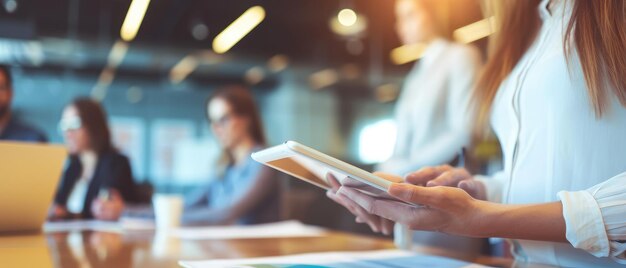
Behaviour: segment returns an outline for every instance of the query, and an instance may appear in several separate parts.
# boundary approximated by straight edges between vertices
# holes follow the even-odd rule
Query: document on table
[[[316,253],[270,257],[239,259],[218,259],[202,261],[180,261],[179,263],[182,267],[191,268],[293,268],[299,267],[318,268],[401,268],[428,267],[449,267],[470,268],[487,267],[480,265],[461,261],[443,257],[421,254],[409,251],[397,250],[380,250],[376,251],[346,252],[334,252]]]
[[[91,231],[114,232],[121,233],[128,230],[154,230],[154,220],[127,218],[122,218],[118,221],[83,220],[76,220],[52,222],[45,222],[43,229],[45,233],[79,231]]]
[[[169,235],[183,239],[195,240],[218,239],[248,239],[269,238],[292,237],[312,237],[325,235],[326,231],[322,228],[303,224],[297,221],[286,221],[282,222],[264,224],[241,226],[223,226],[201,227],[188,227],[172,230]]]

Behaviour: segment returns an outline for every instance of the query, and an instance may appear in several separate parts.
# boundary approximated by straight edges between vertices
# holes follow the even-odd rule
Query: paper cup
[[[399,249],[406,250],[410,250],[412,247],[412,232],[408,226],[397,223],[395,223],[394,228],[394,242],[395,246]]]
[[[183,208],[183,200],[182,196],[177,195],[165,194],[155,194],[152,199],[153,203],[153,207],[155,215],[155,221],[157,230],[166,230],[179,227]]]

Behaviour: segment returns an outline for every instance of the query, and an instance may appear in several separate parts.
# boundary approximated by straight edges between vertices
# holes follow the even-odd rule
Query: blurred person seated
[[[208,98],[206,108],[207,115],[213,132],[222,148],[222,155],[216,166],[215,172],[209,183],[186,201],[182,221],[186,225],[215,225],[252,224],[276,221],[279,219],[279,186],[275,178],[275,173],[270,169],[255,161],[251,157],[251,153],[260,150],[266,145],[266,141],[260,116],[253,96],[248,90],[238,87],[230,87],[218,91]]]
[[[131,201],[134,196],[135,186],[132,177],[131,167],[128,158],[118,152],[113,148],[105,111],[97,102],[86,98],[78,98],[65,107],[59,125],[59,129],[62,133],[68,150],[70,154],[69,162],[55,197],[53,206],[50,213],[50,220],[69,219],[78,218],[82,219],[117,220],[121,215],[127,202]]]
[[[19,120],[12,115],[11,109],[11,105],[13,97],[13,83],[10,68],[4,65],[0,65],[0,140],[5,140],[27,142],[47,142],[46,136],[40,131],[19,121]]]

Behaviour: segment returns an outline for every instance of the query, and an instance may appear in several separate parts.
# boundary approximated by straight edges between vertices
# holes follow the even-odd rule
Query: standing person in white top
[[[469,123],[471,119],[467,112],[472,88],[481,65],[481,56],[476,48],[451,42],[446,39],[436,7],[441,2],[430,0],[397,0],[395,8],[397,33],[403,45],[426,44],[422,59],[416,63],[406,79],[396,108],[395,117],[398,131],[393,156],[376,169],[398,175],[404,175],[425,166],[439,165],[451,162],[470,141],[471,129]]]
[[[335,195],[350,202],[347,207],[360,218],[375,224],[391,220],[409,225],[414,229],[435,231],[477,237],[501,237],[511,239],[516,260],[520,263],[537,263],[571,267],[622,267],[626,262],[626,65],[626,1],[620,0],[519,0],[498,2],[504,5],[501,23],[483,76],[479,81],[475,97],[483,115],[490,114],[491,123],[503,147],[505,169],[491,178],[470,175],[467,171],[443,166],[422,169],[407,176],[406,183],[395,183],[388,189],[390,194],[409,202],[426,205],[418,208],[366,196],[349,187],[342,187]]]
[[[390,159],[380,165],[377,169],[391,174],[404,175],[425,166],[446,164],[452,162],[462,149],[469,144],[471,133],[470,121],[472,117],[468,115],[471,92],[481,65],[480,51],[473,47],[454,43],[446,39],[443,24],[443,17],[436,6],[441,5],[441,0],[396,0],[395,6],[396,24],[396,31],[403,45],[423,44],[427,46],[423,54],[423,58],[415,64],[405,81],[395,112],[395,119],[398,131],[393,155]],[[411,233],[397,225],[394,234],[398,246],[402,248],[410,247],[411,240],[418,244],[462,251],[469,257],[481,254],[483,240],[425,232],[417,232]],[[391,233],[390,224],[376,230],[387,234]],[[334,179],[328,178],[334,183]]]

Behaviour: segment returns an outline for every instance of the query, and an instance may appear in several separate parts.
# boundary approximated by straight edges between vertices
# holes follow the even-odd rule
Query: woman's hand
[[[336,193],[343,187],[332,174],[328,173],[327,176],[327,180],[332,188],[327,191],[327,196],[332,200],[347,208],[352,214],[356,216],[356,222],[368,224],[372,231],[377,232],[381,232],[386,235],[392,234],[393,230],[394,222],[389,220],[367,212],[360,206],[352,200],[343,195]],[[351,178],[348,177],[343,180],[343,185],[346,187],[350,187],[358,192],[356,189],[366,190],[381,196],[381,197],[388,196],[388,194]],[[398,182],[403,180],[401,178],[381,173],[376,173],[375,175],[379,176],[391,181]]]
[[[430,167],[426,167],[414,172],[413,172],[406,176],[406,182],[418,186],[424,186],[428,187],[441,186],[457,187],[463,189],[473,197],[482,200],[486,200],[486,189],[483,183],[477,180],[474,180],[472,175],[466,170],[462,168],[455,168],[448,165],[441,165],[443,166]]]
[[[388,191],[390,195],[406,202],[422,206],[415,206],[390,200],[380,199],[364,194],[350,187],[343,187],[338,191],[337,196],[345,196],[344,200],[357,204],[358,208],[352,210],[360,210],[361,214],[376,215],[388,220],[406,225],[414,230],[435,231],[468,236],[481,236],[479,229],[482,224],[480,223],[482,216],[487,210],[488,203],[474,199],[464,190],[451,187],[427,187],[417,186],[405,183],[394,183]]]
[[[66,208],[57,204],[53,204],[49,210],[48,213],[48,220],[51,221],[56,221],[65,219],[69,217],[70,215]]]
[[[109,199],[97,198],[93,200],[91,208],[92,213],[97,220],[103,220],[114,221],[119,219],[124,209],[125,204],[119,192],[114,189],[110,189],[110,194]]]

